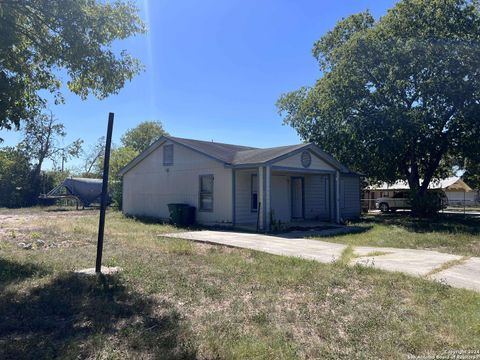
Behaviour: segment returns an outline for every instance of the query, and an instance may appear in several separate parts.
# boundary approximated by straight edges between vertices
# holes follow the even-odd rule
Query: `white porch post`
[[[258,211],[259,211],[258,217],[259,221],[259,228],[260,230],[264,230],[265,226],[265,215],[264,217],[265,211],[265,204],[264,200],[265,196],[264,187],[264,168],[260,166],[258,169],[258,198],[259,206],[257,210]]]
[[[266,215],[265,224],[265,229],[266,231],[270,231],[271,210],[271,168],[270,166],[266,166],[265,171],[266,172],[265,177],[265,217]]]
[[[339,223],[340,223],[340,173],[337,169],[335,176],[335,200],[336,222]]]

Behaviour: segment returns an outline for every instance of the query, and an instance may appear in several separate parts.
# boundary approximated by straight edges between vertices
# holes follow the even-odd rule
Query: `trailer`
[[[68,177],[62,183],[45,194],[42,194],[38,197],[43,200],[50,199],[73,199],[77,201],[77,208],[80,202],[84,208],[100,204],[100,199],[102,191],[102,179]],[[108,203],[110,203],[109,199]]]

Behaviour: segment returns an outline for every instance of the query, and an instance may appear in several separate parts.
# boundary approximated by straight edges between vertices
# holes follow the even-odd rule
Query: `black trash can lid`
[[[172,203],[167,205],[169,209],[186,209],[190,206],[188,204],[180,203]]]

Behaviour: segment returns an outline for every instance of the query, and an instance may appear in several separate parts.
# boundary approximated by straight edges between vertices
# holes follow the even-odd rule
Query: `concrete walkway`
[[[444,282],[454,287],[465,288],[480,291],[480,258],[473,257],[469,258],[455,255],[426,250],[372,247],[359,246],[354,248],[355,257],[351,260],[351,264],[359,264],[389,271],[397,271],[430,279]],[[339,259],[346,245],[302,238],[292,238],[246,233],[219,231],[193,231],[189,232],[173,233],[161,236],[173,238],[177,238],[206,243],[230,246],[255,250],[277,255],[291,256],[314,260],[324,263],[330,263]]]

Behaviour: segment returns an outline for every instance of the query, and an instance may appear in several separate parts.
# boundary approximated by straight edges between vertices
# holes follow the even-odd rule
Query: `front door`
[[[292,204],[292,219],[304,219],[304,181],[303,177],[292,177],[291,182]]]

